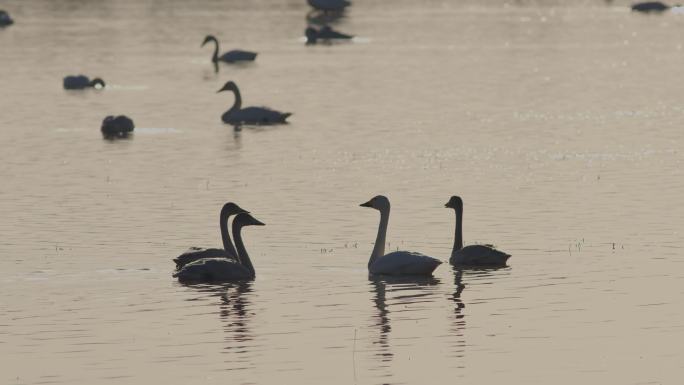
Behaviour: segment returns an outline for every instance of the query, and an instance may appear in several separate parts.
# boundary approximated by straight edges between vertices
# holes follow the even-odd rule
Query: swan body
[[[132,120],[124,115],[113,117],[115,116],[108,116],[102,121],[101,131],[104,137],[108,138],[119,137],[125,137],[134,130],[134,124]]]
[[[380,211],[381,219],[375,244],[368,263],[368,269],[370,274],[395,275],[431,275],[433,272],[442,262],[435,258],[420,253],[405,251],[398,251],[385,254],[384,251],[387,228],[390,210],[390,204],[388,199],[384,196],[379,195],[367,202],[360,205],[363,207],[369,207]]]
[[[309,27],[305,30],[305,34],[307,39],[307,44],[316,44],[319,39],[324,41],[339,40],[345,40],[352,39],[353,35],[346,34],[333,30],[330,26],[325,26],[318,30],[313,27]]]
[[[457,266],[505,266],[508,259],[511,255],[501,251],[497,250],[491,245],[475,245],[463,246],[462,233],[462,225],[463,205],[462,198],[453,195],[445,205],[445,207],[454,209],[456,214],[456,225],[454,241],[454,245],[450,259],[451,264]]]
[[[309,5],[313,8],[320,11],[327,12],[336,12],[343,11],[347,7],[351,5],[351,2],[347,0],[307,0]]]
[[[13,24],[14,22],[13,20],[6,11],[2,10],[0,10],[0,28],[8,26]]]
[[[206,43],[213,42],[215,47],[212,57],[212,61],[215,63],[222,61],[228,63],[234,63],[244,61],[254,61],[258,53],[248,51],[240,50],[232,50],[225,53],[219,56],[219,43],[217,39],[212,35],[207,35],[201,46],[203,47]]]
[[[255,277],[255,270],[244,246],[241,235],[241,227],[253,225],[263,226],[264,224],[257,220],[247,213],[240,213],[235,218],[233,222],[233,233],[238,256],[237,259],[217,258],[206,258],[194,261],[184,266],[177,272],[172,275],[182,282],[229,282],[245,280],[253,280]]]
[[[235,101],[232,107],[222,115],[222,122],[230,124],[246,124],[265,125],[285,123],[287,118],[292,113],[285,113],[265,107],[250,107],[242,108],[241,94],[235,82],[229,81],[218,92],[229,90],[234,93]]]
[[[68,76],[64,77],[63,81],[63,85],[64,89],[68,89],[72,90],[79,89],[83,89],[91,87],[95,88],[98,84],[101,88],[105,88],[105,82],[99,78],[95,78],[91,80],[87,77],[83,75],[78,75],[76,76]]]
[[[237,260],[237,253],[233,245],[228,232],[228,221],[230,216],[242,213],[247,213],[249,212],[241,208],[236,204],[232,202],[227,202],[221,209],[219,218],[220,230],[223,245],[223,249],[217,248],[204,248],[192,247],[179,256],[173,259],[176,264],[176,269],[179,270],[184,266],[195,261],[206,258],[227,258]]]
[[[651,13],[661,13],[670,9],[671,7],[661,2],[657,1],[651,2],[643,2],[634,4],[631,6],[631,10],[636,12]]]

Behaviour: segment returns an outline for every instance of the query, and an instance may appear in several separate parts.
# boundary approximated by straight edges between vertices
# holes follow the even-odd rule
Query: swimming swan
[[[241,108],[242,101],[240,92],[236,84],[229,80],[218,92],[227,91],[233,91],[235,99],[233,106],[222,115],[222,121],[229,124],[241,124],[239,123],[262,125],[285,123],[287,118],[292,113],[284,113],[264,107],[251,107]]]
[[[351,5],[351,2],[347,0],[307,0],[309,5],[313,8],[320,11],[327,12],[338,12],[342,11],[347,7]]]
[[[373,250],[368,263],[368,269],[371,274],[400,275],[430,275],[442,262],[434,258],[419,253],[404,251],[398,251],[384,254],[386,235],[390,211],[390,201],[384,196],[379,195],[359,206],[373,208],[380,211],[381,217],[377,236]]]
[[[203,258],[228,258],[237,259],[237,253],[232,243],[228,230],[228,221],[231,216],[241,213],[247,213],[249,212],[241,208],[236,204],[232,202],[227,202],[222,208],[220,212],[220,229],[223,246],[223,248],[205,248],[192,247],[184,253],[172,260],[176,263],[177,271],[187,264]]]
[[[512,255],[496,250],[490,245],[471,245],[463,247],[462,230],[463,200],[457,196],[452,196],[449,201],[445,204],[445,207],[454,209],[456,214],[456,224],[454,244],[450,260],[451,265],[468,266],[505,266],[507,259]]]
[[[118,137],[123,138],[127,137],[134,129],[134,124],[132,120],[124,115],[113,117],[115,116],[107,116],[103,121],[101,127],[101,132],[105,138],[114,138]]]
[[[256,225],[261,226],[265,225],[247,213],[239,213],[235,218],[233,222],[232,228],[238,255],[238,260],[222,258],[206,258],[195,261],[186,265],[179,271],[172,275],[182,282],[228,282],[246,280],[253,280],[255,277],[255,270],[244,246],[241,235],[241,228],[245,226]]]
[[[631,10],[636,12],[651,13],[660,13],[664,12],[668,10],[673,7],[658,1],[653,1],[651,2],[643,2],[634,4],[631,6]]]
[[[218,61],[222,61],[228,63],[235,63],[241,61],[254,61],[258,53],[248,51],[238,50],[232,50],[223,54],[224,55],[218,56],[219,50],[219,43],[217,39],[212,35],[207,35],[201,46],[202,47],[210,42],[214,42],[215,46],[214,52],[212,56],[212,62],[217,63]]]
[[[76,76],[68,76],[64,77],[63,82],[63,88],[71,90],[80,89],[84,89],[90,87],[95,88],[98,84],[101,88],[105,88],[105,82],[100,78],[95,78],[91,80],[87,77],[83,75],[78,75]]]

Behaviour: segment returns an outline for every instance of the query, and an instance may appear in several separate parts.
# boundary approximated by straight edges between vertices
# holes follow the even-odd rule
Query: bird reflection
[[[389,287],[390,292],[410,291],[413,293],[399,295],[394,298],[395,302],[393,306],[397,305],[403,307],[415,302],[418,299],[431,295],[430,291],[424,290],[425,287],[438,285],[440,281],[433,277],[425,277],[403,276],[400,277],[371,275],[369,279],[374,296],[373,300],[377,311],[374,322],[372,326],[378,329],[378,339],[373,343],[379,346],[379,352],[375,355],[379,356],[382,362],[391,362],[394,356],[388,338],[392,328],[389,315],[390,311],[386,296]]]
[[[454,302],[454,316],[452,332],[456,337],[456,357],[460,357],[464,356],[466,343],[465,338],[465,331],[466,325],[465,316],[463,313],[465,305],[461,299],[461,295],[466,286],[462,283],[463,271],[454,267],[453,269],[455,274],[454,283],[454,292],[450,299]]]

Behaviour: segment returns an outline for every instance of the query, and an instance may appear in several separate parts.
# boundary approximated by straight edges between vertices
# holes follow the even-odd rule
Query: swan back
[[[417,252],[401,251],[395,251],[376,258],[369,266],[369,271],[371,274],[394,275],[431,275],[433,272],[442,262],[434,258]]]
[[[179,271],[172,275],[182,282],[226,282],[252,279],[252,274],[247,268],[236,261],[231,259],[221,258],[204,258],[186,265]]]
[[[453,265],[468,266],[505,266],[508,259],[511,255],[495,249],[489,245],[469,245],[453,252],[449,262]]]

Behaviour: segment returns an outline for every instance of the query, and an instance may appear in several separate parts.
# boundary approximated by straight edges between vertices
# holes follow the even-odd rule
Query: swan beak
[[[370,201],[360,204],[360,207],[372,207],[371,201]]]
[[[260,226],[264,226],[266,225],[262,222],[258,220],[254,219],[255,222],[254,225]]]
[[[451,208],[449,204],[450,203],[447,203],[443,206],[446,208]]]

